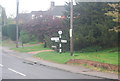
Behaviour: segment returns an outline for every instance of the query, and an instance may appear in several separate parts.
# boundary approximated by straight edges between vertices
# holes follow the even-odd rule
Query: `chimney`
[[[53,0],[51,3],[51,8],[55,6],[55,2]]]

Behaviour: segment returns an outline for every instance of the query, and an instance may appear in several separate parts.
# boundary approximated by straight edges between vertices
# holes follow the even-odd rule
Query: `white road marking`
[[[10,68],[8,68],[9,70],[14,72],[23,76],[27,76],[25,74],[21,73]]]
[[[0,67],[3,67],[2,63],[1,65],[0,63]]]

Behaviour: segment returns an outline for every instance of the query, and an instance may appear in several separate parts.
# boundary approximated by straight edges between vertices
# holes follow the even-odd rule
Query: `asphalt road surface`
[[[2,69],[2,79],[102,79],[102,78],[90,76],[81,74],[77,74],[61,70],[55,68],[42,65],[40,65],[34,64],[23,59],[18,58],[14,56],[12,56],[8,53],[10,52],[2,51],[4,52],[0,53],[0,56],[2,56],[2,64],[0,61],[0,74]]]

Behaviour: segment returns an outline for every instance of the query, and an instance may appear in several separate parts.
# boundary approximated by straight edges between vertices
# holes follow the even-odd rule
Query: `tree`
[[[51,35],[59,30],[63,30],[64,29],[63,20],[64,19],[57,18],[53,19],[53,17],[49,15],[46,15],[42,17],[37,17],[37,18],[32,20],[26,24],[23,25],[23,29],[27,29],[25,30],[30,34],[34,34],[38,39],[39,40],[43,41],[45,35],[47,35],[51,36]]]
[[[2,27],[2,35],[8,37],[8,33],[7,32],[8,26],[6,25]]]
[[[2,27],[2,35],[7,37],[14,41],[16,40],[16,24],[8,24],[10,25],[6,25]],[[18,33],[20,36],[20,31]]]
[[[16,25],[14,24],[9,24],[7,28],[7,33],[9,38],[11,38],[11,40],[15,41],[16,39]]]
[[[114,18],[113,21],[118,23],[119,25],[120,23],[120,17],[119,19],[120,15],[120,10],[119,12],[120,8],[120,2],[116,3],[108,3],[108,5],[114,10],[110,10],[109,12],[109,9],[107,13],[104,13],[109,16],[112,16]],[[120,32],[120,25],[116,27],[114,27],[111,29],[109,30],[111,31]]]
[[[15,19],[11,17],[8,17],[7,20],[7,24],[16,24]]]
[[[104,14],[106,11],[105,7],[106,8],[107,8],[110,6],[106,5],[107,3],[100,2],[102,3],[94,2],[89,3],[83,2],[81,2],[74,5],[74,20],[73,24],[75,25],[73,27],[74,31],[74,48],[75,50],[79,50],[83,48],[90,47],[94,47],[98,46],[103,47],[108,47],[118,45],[116,44],[117,38],[117,34],[113,32],[109,32],[108,29],[109,29],[113,26],[115,26],[117,25],[113,22],[111,17],[107,16],[104,15]],[[66,17],[66,22],[69,22],[69,17],[70,13],[69,11],[70,7],[69,9],[69,3],[68,6],[66,8],[67,12],[65,13]],[[69,28],[69,23],[68,26]]]
[[[23,31],[21,31],[20,34],[20,41],[22,42],[22,46],[24,46],[24,43],[28,43],[29,41],[29,36],[27,32]]]

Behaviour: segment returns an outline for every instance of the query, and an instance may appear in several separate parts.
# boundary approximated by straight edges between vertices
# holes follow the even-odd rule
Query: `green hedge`
[[[9,37],[11,40],[15,41],[16,39],[16,24],[8,24],[10,25],[3,26],[2,31],[2,35],[5,36]],[[20,35],[19,31],[18,34]]]

